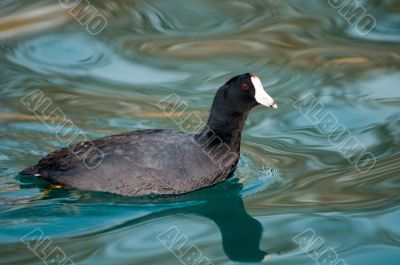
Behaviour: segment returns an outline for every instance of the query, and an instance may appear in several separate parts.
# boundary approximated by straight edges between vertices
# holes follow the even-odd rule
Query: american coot
[[[235,169],[239,159],[241,132],[249,111],[258,104],[277,109],[277,104],[264,90],[260,80],[256,75],[247,73],[233,78],[220,87],[215,95],[207,125],[200,133],[189,133],[167,130],[147,130],[135,131],[84,142],[60,149],[50,154],[39,161],[37,165],[24,169],[20,174],[38,176],[54,183],[64,186],[83,190],[107,192],[131,196],[137,196],[153,194],[182,194],[216,184],[230,177]],[[99,166],[91,167],[87,165],[78,154],[87,153],[88,148],[95,150],[103,155]]]

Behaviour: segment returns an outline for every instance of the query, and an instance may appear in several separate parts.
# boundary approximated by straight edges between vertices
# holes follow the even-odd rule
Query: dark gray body
[[[101,191],[130,196],[136,196],[152,194],[180,194],[218,183],[226,179],[235,168],[237,161],[233,161],[224,168],[219,165],[218,161],[214,161],[207,152],[208,147],[195,140],[194,135],[180,132],[165,130],[143,130],[101,138],[90,142],[97,149],[104,154],[103,159],[96,168],[88,168],[80,156],[74,153],[79,153],[79,149],[83,149],[87,143],[81,143],[55,151],[39,161],[36,166],[26,169],[21,173],[32,175],[37,174],[41,177],[55,183],[69,187],[92,191]]]
[[[255,89],[251,79],[254,75],[244,74],[233,78],[220,87],[215,95],[207,125],[200,133],[195,135],[186,133],[166,130],[153,130],[135,131],[128,133],[106,137],[72,146],[55,151],[39,161],[37,165],[23,170],[20,174],[29,175],[36,175],[55,183],[83,190],[108,192],[125,195],[134,196],[153,194],[181,194],[209,186],[221,182],[230,176],[235,169],[239,158],[241,134],[245,121],[251,109],[259,104],[255,99]],[[81,154],[85,153],[89,148],[94,148],[104,155],[103,161],[96,168],[88,168]]]

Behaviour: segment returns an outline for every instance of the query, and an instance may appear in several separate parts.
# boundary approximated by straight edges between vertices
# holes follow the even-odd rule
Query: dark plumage
[[[241,132],[249,111],[259,103],[273,108],[277,107],[274,101],[263,89],[258,77],[252,74],[245,74],[233,78],[217,90],[207,125],[199,134],[190,134],[182,132],[166,130],[145,130],[119,134],[81,143],[57,150],[40,160],[37,165],[23,170],[20,174],[27,175],[37,175],[51,182],[83,190],[100,191],[132,196],[136,196],[152,194],[182,194],[218,183],[231,176],[236,167],[239,157]],[[85,154],[91,153],[93,149],[97,155],[102,154],[99,165],[92,167]],[[96,155],[91,163],[95,166]]]

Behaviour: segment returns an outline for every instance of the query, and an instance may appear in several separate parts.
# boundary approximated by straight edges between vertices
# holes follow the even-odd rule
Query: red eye
[[[249,89],[249,85],[247,83],[243,83],[242,82],[241,87],[243,90],[248,90]]]

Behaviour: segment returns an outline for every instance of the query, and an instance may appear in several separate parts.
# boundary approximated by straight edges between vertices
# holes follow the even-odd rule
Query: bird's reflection
[[[221,187],[215,187],[216,192],[206,189],[201,191],[206,198],[206,203],[192,208],[191,212],[207,217],[217,225],[221,233],[223,248],[225,253],[231,260],[245,262],[261,261],[267,253],[260,250],[259,246],[262,233],[262,227],[260,223],[246,212],[240,192],[242,188],[242,184],[238,183],[227,182]],[[219,191],[220,188],[224,191]]]
[[[228,258],[234,261],[245,262],[254,262],[261,261],[267,253],[259,249],[259,246],[262,233],[262,227],[260,223],[246,212],[241,195],[242,184],[233,178],[218,185],[183,195],[175,196],[150,196],[134,198],[127,197],[104,193],[85,192],[81,192],[65,189],[55,189],[47,190],[46,195],[43,199],[51,199],[63,197],[69,197],[69,193],[78,192],[80,195],[78,201],[72,202],[81,204],[102,203],[104,202],[137,204],[144,205],[148,204],[155,205],[159,204],[166,205],[178,205],[178,207],[167,207],[160,211],[156,211],[143,217],[133,219],[109,228],[78,236],[79,237],[85,237],[90,235],[101,234],[135,225],[153,219],[171,215],[182,214],[194,214],[206,217],[214,222],[218,227],[221,233],[223,249]],[[28,181],[26,185],[31,186]]]

